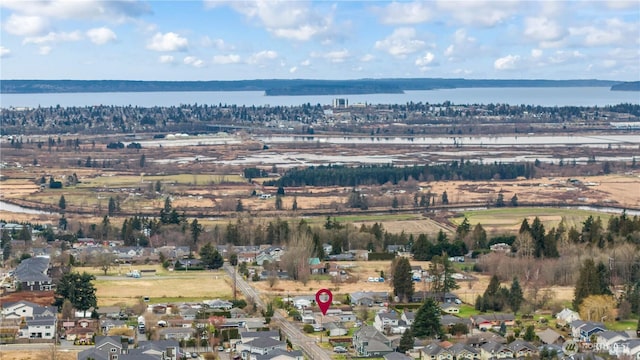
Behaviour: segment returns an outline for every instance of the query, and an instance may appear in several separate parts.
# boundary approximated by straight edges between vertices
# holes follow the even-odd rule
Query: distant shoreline
[[[613,90],[630,91],[640,91],[640,82],[625,82],[606,80],[520,80],[473,79],[403,78],[397,79],[324,80],[277,80],[199,81],[143,81],[119,80],[0,80],[0,93],[5,94],[68,93],[140,92],[239,91],[264,91],[266,96],[325,95],[386,94],[401,94],[408,90],[427,90],[469,88],[511,88],[515,87],[528,88],[553,87],[609,87]]]

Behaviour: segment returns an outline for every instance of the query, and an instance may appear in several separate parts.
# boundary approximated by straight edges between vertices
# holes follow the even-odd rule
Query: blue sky
[[[552,79],[583,79],[640,80],[640,1],[483,1],[479,0],[385,1],[198,1],[72,0],[1,0],[0,5],[0,79],[119,79],[142,80],[231,80],[273,78],[347,79],[405,77]]]

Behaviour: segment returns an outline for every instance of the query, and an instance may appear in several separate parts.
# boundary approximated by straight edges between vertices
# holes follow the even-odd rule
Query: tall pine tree
[[[433,338],[441,338],[443,334],[440,321],[440,307],[434,298],[429,297],[426,298],[424,303],[417,312],[411,330],[414,336],[420,338],[430,337]]]

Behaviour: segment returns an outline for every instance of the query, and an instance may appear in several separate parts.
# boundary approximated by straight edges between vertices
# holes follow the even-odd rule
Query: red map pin
[[[316,302],[320,309],[324,316],[326,313],[332,303],[332,299],[333,297],[331,291],[327,289],[322,289],[316,292]]]

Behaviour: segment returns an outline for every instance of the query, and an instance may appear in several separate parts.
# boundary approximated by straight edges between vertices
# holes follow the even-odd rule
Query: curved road
[[[315,340],[308,337],[297,327],[280,314],[277,310],[271,320],[276,322],[280,328],[285,334],[292,344],[300,348],[306,355],[315,360],[331,360],[330,355],[323,349],[316,344]],[[236,276],[237,289],[243,293],[247,299],[251,297],[258,307],[265,309],[266,305],[260,297],[258,292],[251,286],[240,276]],[[224,268],[233,280],[233,269],[231,265],[225,262]]]

